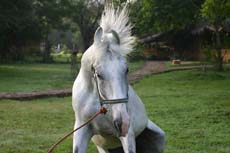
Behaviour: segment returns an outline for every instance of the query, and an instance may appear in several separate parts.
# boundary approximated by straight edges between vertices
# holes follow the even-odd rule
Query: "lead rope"
[[[52,153],[52,152],[55,148],[57,145],[58,145],[68,137],[75,132],[88,124],[99,115],[101,114],[105,114],[107,113],[107,109],[103,107],[102,106],[98,112],[97,112],[83,124],[77,128],[70,132],[64,136],[57,142],[50,147],[47,153]]]

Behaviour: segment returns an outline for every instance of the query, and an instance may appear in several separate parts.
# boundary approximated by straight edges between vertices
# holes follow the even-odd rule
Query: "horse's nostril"
[[[114,127],[117,129],[115,130],[119,130],[117,131],[121,133],[122,131],[122,121],[120,120],[115,120],[114,123]]]

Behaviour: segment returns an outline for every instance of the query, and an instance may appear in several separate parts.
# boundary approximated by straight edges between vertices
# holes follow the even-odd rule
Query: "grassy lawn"
[[[129,62],[128,65],[129,69],[129,73],[134,71],[142,67],[145,63],[144,61],[140,60],[141,61]]]
[[[165,153],[230,153],[230,71],[221,73],[212,72],[188,71],[181,71],[162,74],[145,78],[134,85],[134,87],[145,103],[148,114],[150,118],[164,129],[167,135],[167,143]],[[42,153],[46,152],[50,145],[67,132],[73,128],[74,118],[71,103],[71,97],[66,98],[51,98],[27,101],[0,100],[0,153],[24,153],[28,152],[37,153]],[[59,153],[69,153],[72,149],[72,138],[70,138],[59,146],[55,152]],[[88,151],[90,153],[95,153],[95,147],[90,145]]]
[[[47,151],[51,144],[57,140],[67,132],[73,129],[74,117],[71,104],[71,97],[67,98],[51,98],[39,100],[27,101],[17,101],[1,100],[0,103],[0,153],[38,153],[43,153]],[[69,138],[65,143],[56,149],[60,152],[71,153],[71,139]]]
[[[74,79],[71,75],[70,70],[70,65],[66,64],[13,64],[9,65],[0,65],[0,92],[19,92],[17,91],[23,92],[34,91],[48,89],[57,89],[71,87],[72,83]]]
[[[75,78],[75,77],[71,75],[70,68],[70,64],[9,64],[5,65],[0,65],[0,92],[24,92],[35,91],[53,89],[57,89],[70,88],[72,85]],[[137,69],[143,65],[145,63],[142,61],[137,61],[139,62],[135,62],[129,63],[130,71],[133,71]]]
[[[168,73],[147,78],[144,79],[137,84],[135,84],[135,88],[145,103],[150,118],[162,127],[166,131],[167,137],[167,144],[166,153],[226,153],[230,152],[230,77],[230,71],[223,73],[208,72],[206,73],[198,71],[182,71],[178,72]]]

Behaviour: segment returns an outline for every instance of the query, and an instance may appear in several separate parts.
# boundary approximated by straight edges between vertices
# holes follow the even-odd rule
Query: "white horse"
[[[125,7],[121,10],[115,10],[113,6],[106,6],[101,19],[100,26],[95,33],[94,38],[94,42],[84,54],[81,61],[81,68],[73,86],[73,91],[72,102],[75,113],[75,129],[88,119],[103,106],[108,109],[107,114],[99,116],[88,125],[74,133],[73,142],[73,153],[86,153],[88,144],[91,138],[100,153],[109,153],[111,149],[122,146],[125,153],[136,153],[138,149],[136,146],[136,137],[142,133],[146,129],[155,134],[154,141],[155,150],[149,152],[159,153],[163,152],[164,144],[164,132],[158,126],[148,119],[144,106],[142,102],[133,89],[128,83],[127,78],[128,68],[125,57],[129,53],[133,50],[135,38],[131,34],[131,30],[132,26],[128,23],[128,17],[127,8]]]

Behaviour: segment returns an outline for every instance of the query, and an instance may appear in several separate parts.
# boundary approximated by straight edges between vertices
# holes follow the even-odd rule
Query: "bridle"
[[[102,106],[105,104],[115,104],[124,103],[128,103],[128,98],[129,100],[128,94],[127,92],[127,96],[126,98],[116,99],[105,99],[103,98],[101,93],[99,89],[98,80],[98,79],[95,69],[93,69],[94,75],[93,75],[96,85],[97,92],[99,97],[101,107]]]
[[[96,86],[99,97],[101,108],[91,117],[84,123],[77,128],[68,133],[58,141],[50,147],[47,153],[51,153],[55,148],[58,145],[68,137],[75,132],[88,124],[99,115],[101,114],[105,114],[107,113],[107,109],[104,107],[102,106],[105,104],[115,104],[124,103],[128,103],[128,94],[127,92],[127,96],[126,98],[118,99],[103,99],[103,98],[100,92],[97,79],[97,75],[94,69],[93,68],[94,75],[94,79],[96,83]]]

